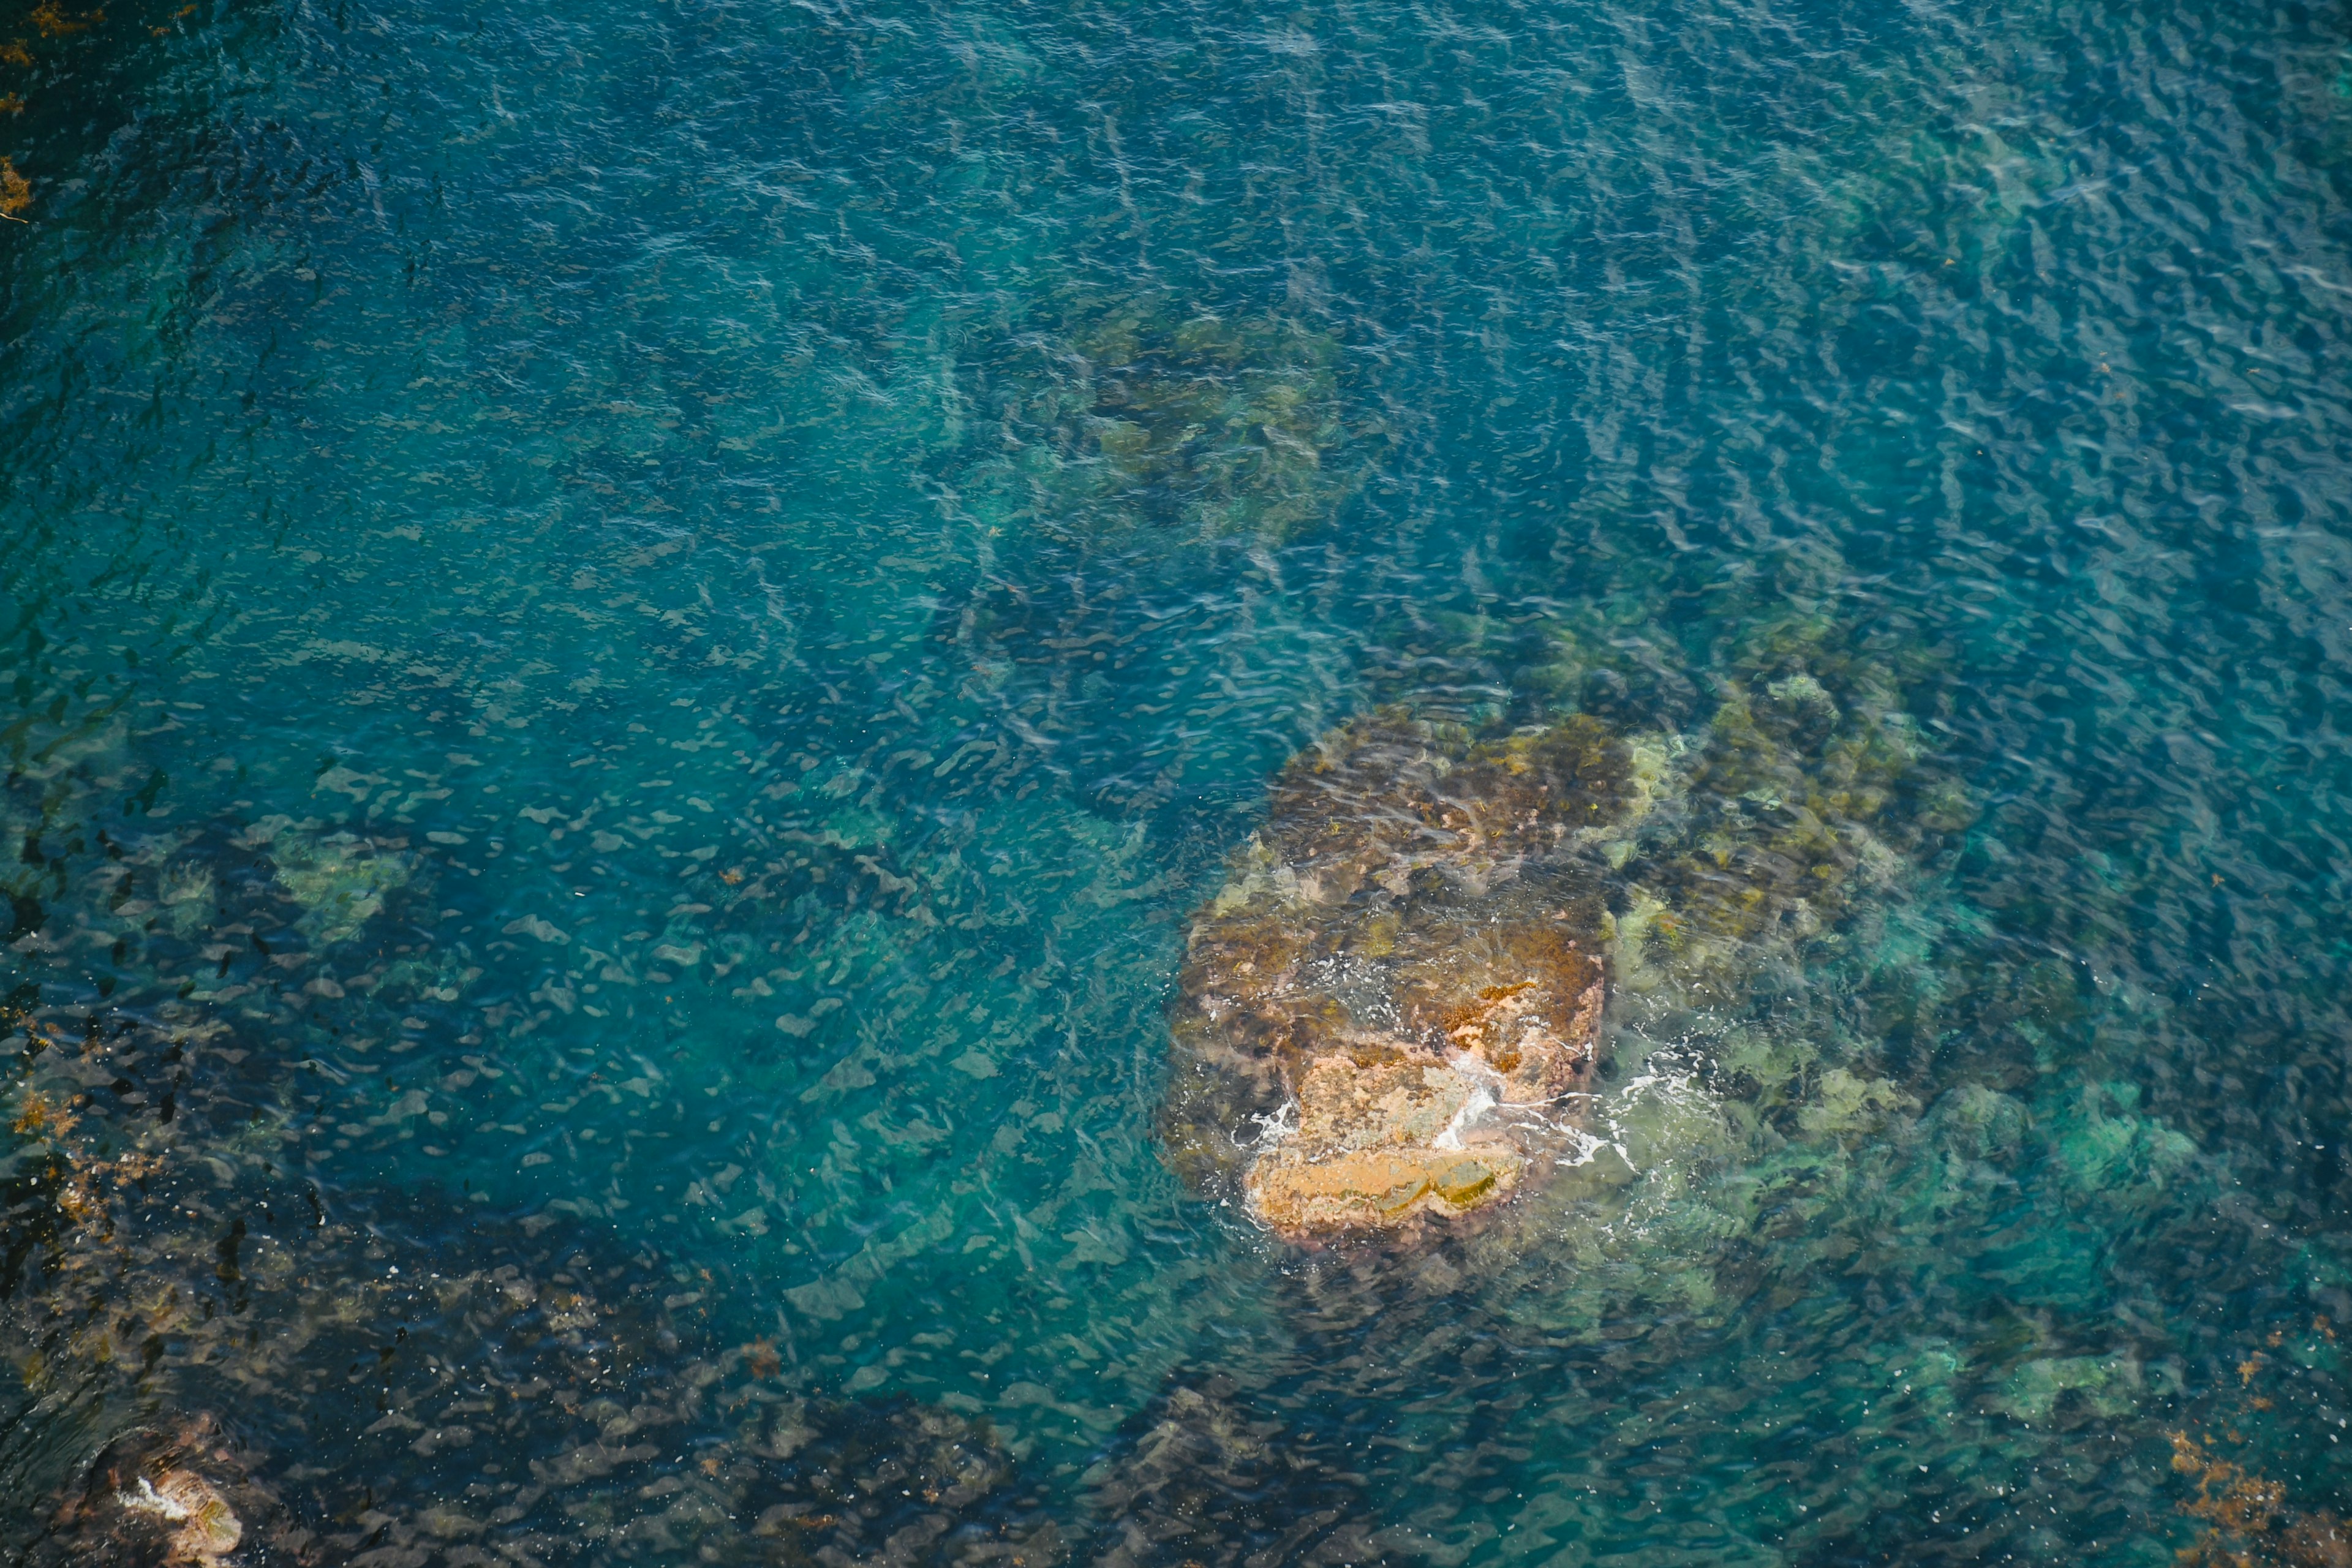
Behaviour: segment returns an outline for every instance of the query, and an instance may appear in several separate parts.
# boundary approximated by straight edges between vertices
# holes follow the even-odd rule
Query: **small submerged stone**
[[[1584,716],[1484,742],[1460,730],[1386,711],[1341,730],[1294,761],[1277,781],[1268,824],[1238,858],[1227,885],[1194,922],[1173,1026],[1179,1057],[1165,1122],[1179,1164],[1202,1182],[1235,1186],[1259,1218],[1286,1237],[1417,1226],[1485,1208],[1518,1188],[1577,1118],[1595,1068],[1606,982],[1601,941],[1606,920],[1591,849],[1633,805],[1629,750],[1603,725]]]
[[[186,1468],[171,1468],[153,1480],[144,1476],[137,1478],[136,1491],[116,1493],[116,1504],[129,1512],[151,1514],[176,1526],[170,1542],[170,1562],[212,1568],[237,1547],[243,1537],[243,1526],[225,1500],[206,1479]]]
[[[25,1562],[35,1564],[102,1563],[127,1568],[220,1568],[247,1561],[257,1549],[265,1559],[275,1559],[269,1540],[283,1535],[283,1514],[274,1511],[271,1498],[256,1488],[226,1447],[217,1425],[201,1416],[173,1434],[138,1427],[117,1437],[90,1463],[79,1500],[59,1511],[41,1537],[28,1544]],[[259,1513],[263,1541],[257,1547],[252,1524]]]

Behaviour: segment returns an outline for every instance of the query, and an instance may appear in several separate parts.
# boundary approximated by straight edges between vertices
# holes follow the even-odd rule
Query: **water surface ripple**
[[[423,0],[54,1],[0,31],[0,150],[27,185],[0,239],[0,859],[9,897],[0,1101],[0,1540],[13,1563],[161,1560],[165,1527],[115,1489],[173,1465],[203,1473],[239,1518],[243,1563],[1105,1563],[1123,1565],[2351,1562],[2343,1324],[2352,1320],[2346,908],[2352,564],[2352,27],[2341,5],[1718,0],[1308,5],[581,0],[506,11]],[[1584,1159],[1514,1201],[1509,1222],[1423,1247],[1286,1246],[1175,1173],[1160,1130],[1186,931],[1267,819],[1269,787],[1302,746],[1380,709],[1485,737],[1588,714],[1633,744],[1655,800],[1607,864],[1613,991]]]

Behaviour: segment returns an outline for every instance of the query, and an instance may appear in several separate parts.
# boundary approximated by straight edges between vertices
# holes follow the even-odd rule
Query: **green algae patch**
[[[2055,1154],[2066,1185],[2074,1194],[2129,1208],[2156,1202],[2196,1155],[2195,1144],[2177,1131],[2137,1114],[2141,1091],[2128,1081],[2086,1084],[2074,1104],[2057,1118]]]
[[[2047,1423],[2057,1412],[2062,1395],[2074,1394],[2091,1414],[2109,1420],[2129,1415],[2138,1405],[2145,1382],[2139,1363],[2127,1359],[2079,1356],[2039,1359],[2026,1363],[2009,1377],[1990,1404],[1993,1409],[2030,1424]]]
[[[1813,1136],[1873,1133],[1878,1131],[1891,1114],[1917,1110],[1918,1103],[1886,1079],[1864,1079],[1843,1068],[1832,1068],[1822,1074],[1815,1100],[1799,1111],[1799,1126]]]
[[[247,832],[245,843],[268,848],[279,883],[301,910],[294,923],[311,942],[329,946],[349,940],[383,908],[386,897],[409,880],[410,868],[404,857],[346,831],[319,836],[281,817],[266,818]]]
[[[1840,923],[1863,898],[1892,891],[1932,842],[1968,825],[1973,812],[1964,788],[1937,763],[1908,706],[1909,692],[1924,673],[1848,645],[1828,623],[1790,615],[1748,630],[1717,688],[1717,700],[1704,725],[1676,742],[1670,765],[1657,765],[1646,790],[1667,808],[1644,815],[1673,823],[1672,832],[1649,834],[1622,862],[1631,886],[1616,922],[1625,946],[1623,984],[1635,990],[1696,984],[1722,990],[1758,970],[1762,950],[1812,939]]]

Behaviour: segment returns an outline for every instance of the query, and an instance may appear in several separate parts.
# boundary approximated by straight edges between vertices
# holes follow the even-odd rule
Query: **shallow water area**
[[[2163,5],[1206,8],[604,4],[492,13],[413,0],[79,7],[54,0],[0,27],[1,710],[0,1543],[9,1563],[1087,1563],[2346,1562],[2345,804],[2351,37],[2340,9]],[[1276,848],[1297,759],[1386,713],[1493,759],[1575,725],[1612,738],[1612,803],[1557,858],[1475,852],[1298,894],[1336,935],[1304,987],[1353,1027],[1406,1028],[1393,900],[1463,924],[1565,888],[1607,981],[1596,1056],[1531,1176],[1453,1229],[1286,1242],[1233,1184],[1297,1107],[1262,1083],[1171,1135],[1202,913],[1311,862]],[[1377,793],[1333,820],[1397,826]]]

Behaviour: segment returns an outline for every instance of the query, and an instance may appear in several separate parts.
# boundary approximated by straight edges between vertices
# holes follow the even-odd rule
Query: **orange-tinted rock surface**
[[[1497,1202],[1528,1180],[1581,1108],[1593,1069],[1605,990],[1601,900],[1585,847],[1629,806],[1627,751],[1598,722],[1586,718],[1478,742],[1458,730],[1384,712],[1340,730],[1293,761],[1276,782],[1268,824],[1236,859],[1224,889],[1195,918],[1174,1023],[1177,1057],[1165,1123],[1179,1166],[1202,1184],[1238,1194],[1272,1229],[1297,1239],[1352,1230],[1425,1226]]]

